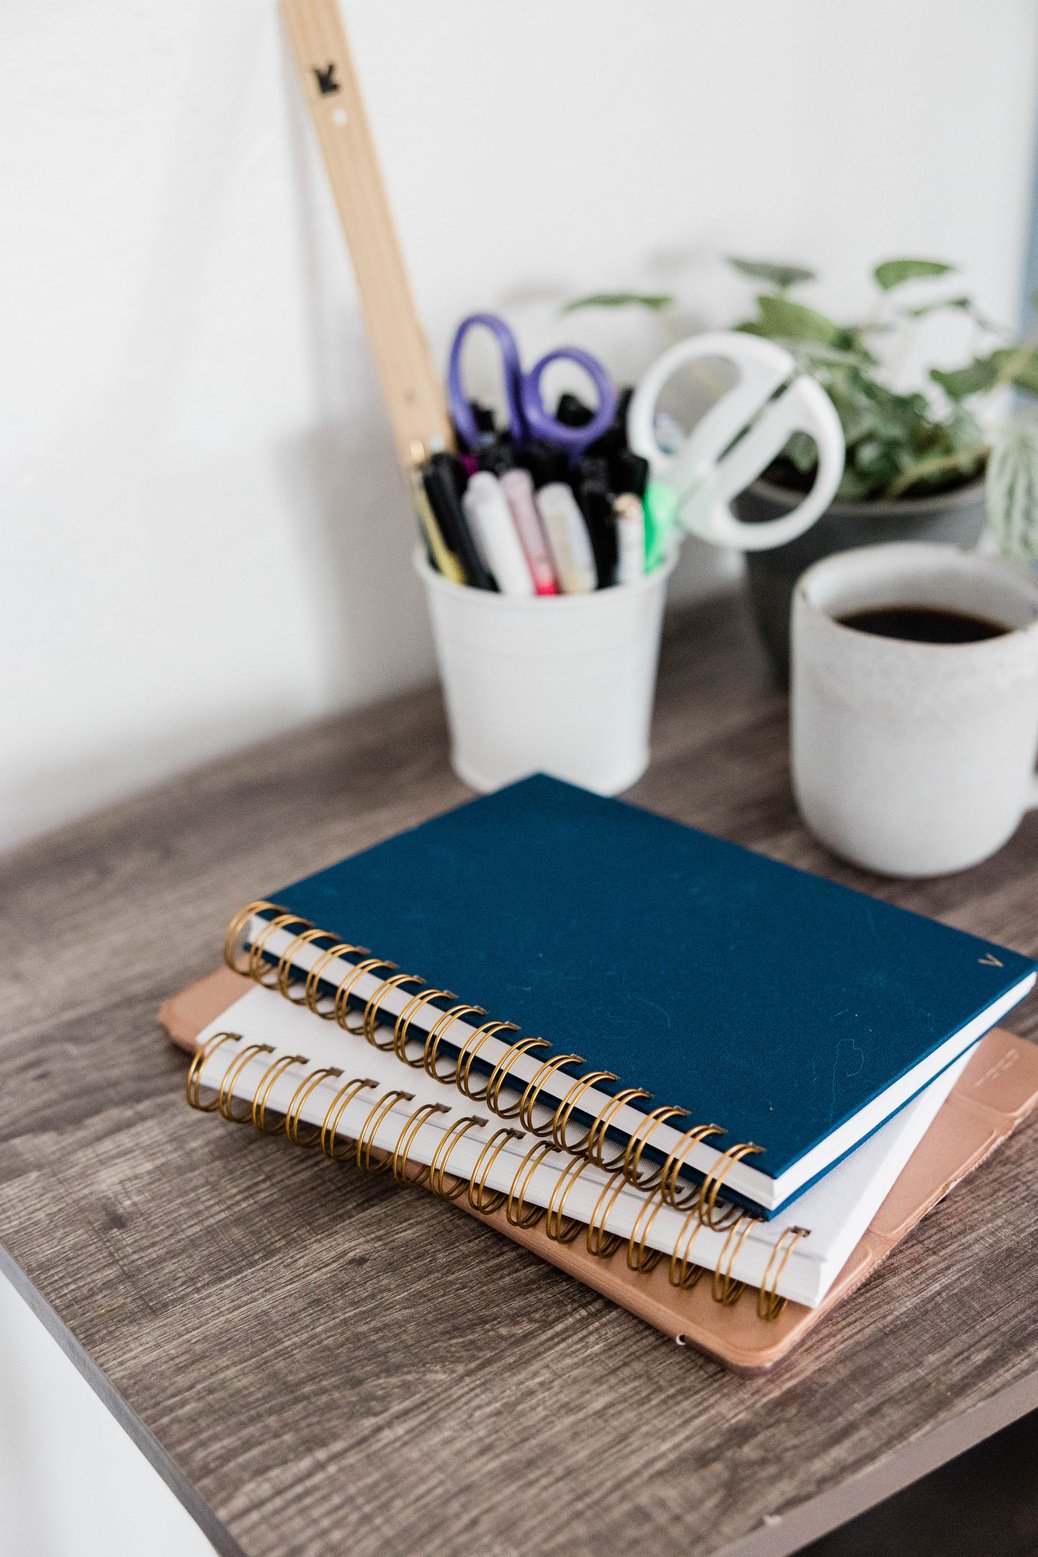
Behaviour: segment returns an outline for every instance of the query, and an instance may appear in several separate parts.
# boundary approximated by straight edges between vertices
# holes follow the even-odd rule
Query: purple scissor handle
[[[456,330],[449,357],[447,383],[451,415],[458,432],[469,447],[475,449],[483,441],[462,383],[461,358],[465,338],[471,328],[481,325],[490,331],[500,348],[509,430],[516,442],[543,439],[565,450],[575,461],[587,447],[603,435],[614,422],[618,402],[616,390],[606,370],[593,356],[577,347],[560,347],[542,356],[527,373],[522,370],[517,342],[510,328],[498,315],[478,312],[463,319]],[[590,422],[580,427],[565,426],[546,410],[539,386],[544,371],[555,361],[572,361],[588,373],[599,401]]]

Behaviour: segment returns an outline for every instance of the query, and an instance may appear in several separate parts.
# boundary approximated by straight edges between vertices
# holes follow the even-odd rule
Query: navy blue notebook
[[[627,1135],[662,1104],[688,1110],[653,1129],[651,1151],[670,1152],[691,1126],[712,1123],[724,1129],[693,1146],[685,1166],[708,1173],[734,1144],[758,1147],[726,1170],[724,1190],[772,1214],[877,1127],[999,1019],[1035,981],[1031,959],[622,802],[605,799],[539,775],[463,806],[276,892],[271,901],[342,941],[359,944],[519,1029],[480,1047],[480,1063],[494,1064],[521,1035],[542,1035],[554,1050],[582,1057],[545,1080],[543,1097],[560,1100],[590,1068],[615,1074],[581,1093],[579,1117],[594,1118],[621,1087],[651,1093],[610,1112],[611,1134]],[[550,1050],[517,1054],[508,1079],[528,1084]],[[451,1001],[424,1005],[413,1020],[426,1033]],[[293,924],[267,940],[266,955],[283,953],[300,929]],[[479,1015],[453,1025],[446,1036],[462,1048]],[[311,942],[291,955],[302,974],[322,948]],[[383,1010],[398,1014],[412,989],[388,991]],[[386,976],[377,972],[354,990],[363,998]]]

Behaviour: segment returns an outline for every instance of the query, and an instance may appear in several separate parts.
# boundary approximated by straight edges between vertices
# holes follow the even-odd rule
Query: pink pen
[[[499,478],[501,488],[505,496],[534,584],[537,595],[545,596],[558,594],[558,583],[536,503],[532,478],[529,472],[521,467],[503,472]]]

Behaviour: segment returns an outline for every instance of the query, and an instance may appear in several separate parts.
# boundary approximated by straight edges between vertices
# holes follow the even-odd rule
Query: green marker
[[[650,480],[646,488],[643,504],[645,516],[645,569],[647,573],[653,571],[667,556],[673,535],[677,527],[677,500],[672,488],[661,480]]]

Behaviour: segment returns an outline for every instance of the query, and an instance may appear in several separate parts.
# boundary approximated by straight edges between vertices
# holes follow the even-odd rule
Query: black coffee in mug
[[[835,617],[841,624],[866,633],[898,640],[937,644],[967,644],[1001,636],[1012,630],[1005,625],[974,614],[932,606],[899,605],[866,608]]]

